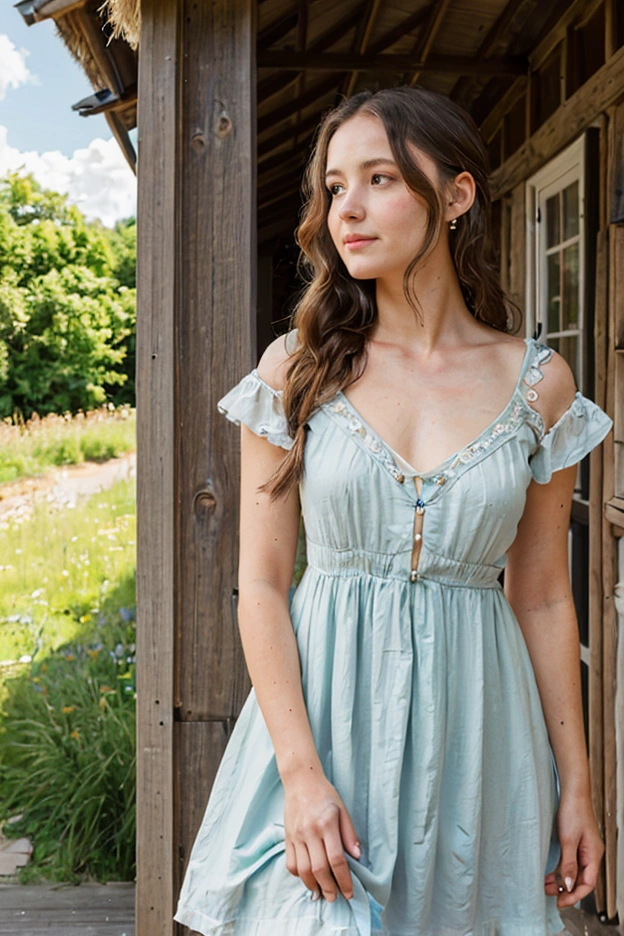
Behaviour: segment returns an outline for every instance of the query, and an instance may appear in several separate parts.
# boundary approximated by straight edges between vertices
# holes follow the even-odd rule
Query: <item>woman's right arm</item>
[[[257,699],[274,746],[277,765],[285,792],[286,863],[289,871],[299,876],[309,889],[331,901],[337,897],[336,883],[347,900],[352,896],[352,881],[344,853],[345,847],[354,857],[359,858],[356,833],[346,809],[335,789],[326,778],[315,745],[303,696],[299,655],[289,611],[289,593],[293,575],[299,527],[300,504],[297,486],[285,497],[271,503],[269,495],[257,490],[278,466],[285,453],[283,449],[260,437],[243,424],[241,428],[241,477],[238,621],[245,658]],[[283,337],[269,345],[258,365],[259,376],[271,386],[281,390],[285,354]]]

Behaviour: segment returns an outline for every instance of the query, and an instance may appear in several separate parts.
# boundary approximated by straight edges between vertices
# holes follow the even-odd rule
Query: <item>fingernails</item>
[[[568,892],[571,892],[573,889],[573,879],[570,877],[566,877],[565,880],[565,885]]]
[[[310,898],[312,901],[316,901],[319,899],[320,895],[317,891],[313,891],[311,892],[310,893]]]
[[[361,856],[361,847],[359,842],[356,842],[353,851],[354,851],[355,857],[359,859]]]

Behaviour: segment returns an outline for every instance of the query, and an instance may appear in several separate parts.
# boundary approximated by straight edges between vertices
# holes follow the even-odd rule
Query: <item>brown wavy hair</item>
[[[332,196],[324,183],[329,142],[338,128],[357,113],[377,116],[385,127],[393,157],[408,188],[421,198],[429,213],[423,244],[404,272],[404,294],[418,317],[422,318],[412,286],[413,274],[436,245],[444,223],[442,193],[435,188],[413,158],[410,143],[429,156],[437,166],[441,187],[465,170],[474,177],[477,192],[472,207],[460,217],[450,240],[450,249],[464,299],[473,316],[499,330],[513,333],[518,329],[520,310],[503,292],[489,252],[490,197],[487,154],[473,118],[448,97],[420,87],[406,87],[360,92],[329,111],[321,121],[303,180],[304,205],[295,237],[300,248],[299,270],[307,283],[292,315],[292,327],[297,329],[297,347],[289,357],[282,400],[293,446],[261,490],[270,494],[272,501],[287,494],[303,477],[306,423],[318,406],[358,378],[366,364],[367,340],[377,320],[374,280],[352,279],[333,242],[326,223]]]

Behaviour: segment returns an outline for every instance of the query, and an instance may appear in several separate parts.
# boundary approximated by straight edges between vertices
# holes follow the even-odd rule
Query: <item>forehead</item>
[[[383,122],[375,115],[367,113],[357,113],[346,121],[336,130],[329,143],[326,160],[326,170],[339,172],[356,169],[362,164],[374,159],[387,159],[394,162],[394,158]],[[421,170],[431,179],[435,179],[437,175],[436,165],[433,159],[413,144],[407,143],[414,159]]]
[[[373,115],[365,113],[358,113],[344,122],[335,132],[330,140],[327,153],[327,166],[337,166],[338,163],[360,161],[363,152],[367,154],[365,158],[373,156],[393,158],[385,127],[380,119]]]

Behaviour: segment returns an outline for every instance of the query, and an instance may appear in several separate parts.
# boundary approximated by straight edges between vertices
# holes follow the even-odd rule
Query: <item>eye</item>
[[[392,181],[391,177],[387,175],[380,173],[376,173],[372,175],[371,180],[372,184],[379,184],[375,181],[378,180]]]
[[[326,187],[332,196],[339,194],[336,190],[342,188],[341,184],[339,183],[335,183]]]

